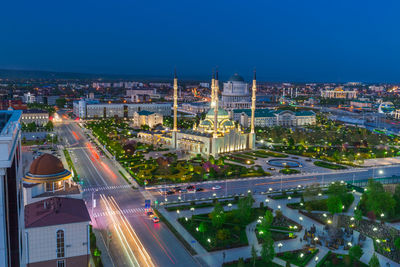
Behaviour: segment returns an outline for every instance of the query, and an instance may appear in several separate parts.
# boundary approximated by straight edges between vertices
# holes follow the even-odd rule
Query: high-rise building
[[[18,110],[13,111],[0,111],[0,266],[14,267],[25,266],[24,253],[23,254],[24,212],[22,185],[22,174],[21,143],[21,138],[20,121],[22,112]]]

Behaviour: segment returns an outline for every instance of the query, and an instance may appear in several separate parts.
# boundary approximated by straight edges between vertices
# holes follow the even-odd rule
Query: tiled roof
[[[90,222],[90,217],[83,199],[56,197],[51,198],[47,199],[26,205],[25,208],[25,228],[40,227],[65,224],[75,223],[82,222]]]

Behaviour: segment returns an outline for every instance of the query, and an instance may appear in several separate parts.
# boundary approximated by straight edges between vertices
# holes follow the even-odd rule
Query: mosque
[[[210,109],[206,115],[205,119],[200,121],[198,125],[194,125],[193,130],[177,129],[178,89],[178,80],[175,72],[174,78],[173,129],[170,131],[145,131],[138,133],[138,138],[147,143],[158,144],[162,144],[173,149],[185,151],[196,154],[207,156],[211,155],[216,157],[220,154],[224,153],[254,149],[255,145],[254,117],[256,101],[256,76],[254,72],[251,101],[251,109],[250,132],[244,132],[240,124],[235,125],[234,121],[231,120],[227,111],[219,103],[219,88],[218,71],[216,75],[212,77],[211,86],[211,98]]]

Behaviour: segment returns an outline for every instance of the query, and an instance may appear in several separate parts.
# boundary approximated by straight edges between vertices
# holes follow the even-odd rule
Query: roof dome
[[[56,157],[50,154],[44,154],[32,161],[29,172],[32,174],[37,175],[49,175],[56,174],[60,173],[64,171],[64,167],[61,161]]]
[[[230,77],[229,81],[234,82],[232,81],[240,82],[244,82],[244,78],[236,73],[234,75]]]
[[[221,116],[229,116],[228,112],[226,110],[219,108],[218,110],[218,114],[216,115]],[[210,116],[210,115],[214,116],[214,109],[212,108],[208,111],[207,115]]]
[[[29,171],[23,178],[24,182],[34,183],[38,183],[55,182],[65,180],[71,178],[71,172],[65,169],[61,161],[56,157],[52,155],[48,154],[44,154],[34,160],[31,165]]]

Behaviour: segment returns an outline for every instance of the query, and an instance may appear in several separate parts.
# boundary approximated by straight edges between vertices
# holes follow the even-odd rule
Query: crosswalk
[[[130,188],[133,186],[131,185],[113,185],[115,186],[109,185],[111,186],[105,186],[91,187],[87,187],[83,189],[83,192],[87,192],[102,191],[112,190],[125,189]]]
[[[134,214],[141,215],[145,215],[145,208],[132,208],[130,209],[124,209],[120,211],[115,211],[107,212],[109,211],[100,212],[96,212],[92,215],[94,218],[103,217],[111,215],[117,215],[122,214],[127,215]]]

